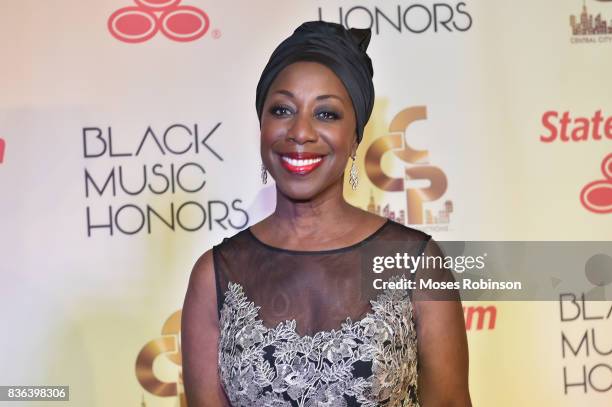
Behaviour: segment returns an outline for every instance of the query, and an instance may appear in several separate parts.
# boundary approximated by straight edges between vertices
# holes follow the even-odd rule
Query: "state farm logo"
[[[612,152],[604,158],[601,164],[601,170],[604,178],[593,181],[584,186],[581,192],[580,199],[583,206],[591,212],[603,214],[612,213]]]
[[[551,109],[542,115],[541,122],[546,130],[539,138],[542,143],[575,143],[594,142],[603,143],[612,141],[612,116],[606,116],[601,109],[594,112],[591,117],[572,116],[569,111],[559,112]],[[604,178],[592,181],[583,187],[580,194],[580,200],[584,208],[592,212],[602,214],[612,213],[612,152],[602,159],[601,169]]]
[[[202,10],[193,6],[179,5],[182,0],[134,0],[137,5],[122,8],[115,11],[108,19],[108,30],[118,40],[129,43],[138,43],[146,41],[155,36],[159,31],[169,39],[180,42],[187,42],[194,41],[205,35],[211,25],[208,15]],[[221,34],[216,30],[213,34],[217,37]]]

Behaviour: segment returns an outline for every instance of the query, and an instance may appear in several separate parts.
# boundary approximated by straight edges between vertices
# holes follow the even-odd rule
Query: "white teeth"
[[[281,158],[288,163],[293,166],[301,166],[310,165],[321,161],[322,157],[315,158],[311,159],[294,159],[286,156],[282,156]]]

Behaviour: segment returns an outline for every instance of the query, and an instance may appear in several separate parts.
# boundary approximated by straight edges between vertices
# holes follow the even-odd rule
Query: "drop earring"
[[[261,165],[261,173],[262,183],[265,184],[267,183],[267,170],[263,163]]]
[[[353,191],[357,189],[358,181],[358,172],[357,167],[355,163],[355,158],[353,155],[352,159],[352,163],[351,167],[350,172],[349,182],[351,186]]]

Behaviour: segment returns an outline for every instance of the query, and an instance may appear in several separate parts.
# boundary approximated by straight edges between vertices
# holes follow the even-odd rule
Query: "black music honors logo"
[[[229,200],[210,197],[204,202],[199,199],[209,183],[219,179],[210,168],[218,167],[223,158],[219,151],[213,147],[212,136],[219,130],[221,122],[204,129],[197,124],[173,124],[163,129],[147,126],[142,134],[137,137],[120,138],[111,127],[86,127],[82,129],[83,156],[87,164],[84,170],[84,189],[86,202],[86,229],[88,238],[94,233],[112,236],[120,234],[131,235],[142,233],[185,231],[194,232],[203,228],[242,229],[249,223],[248,213],[242,207],[242,200],[238,198]],[[142,156],[148,157],[143,163]],[[148,161],[157,156],[154,162]]]

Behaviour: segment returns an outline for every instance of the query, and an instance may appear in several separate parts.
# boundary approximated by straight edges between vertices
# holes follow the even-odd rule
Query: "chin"
[[[322,186],[318,186],[312,183],[308,182],[300,183],[292,182],[289,184],[276,184],[281,193],[290,199],[294,200],[305,201],[313,199],[316,196],[323,190]]]

